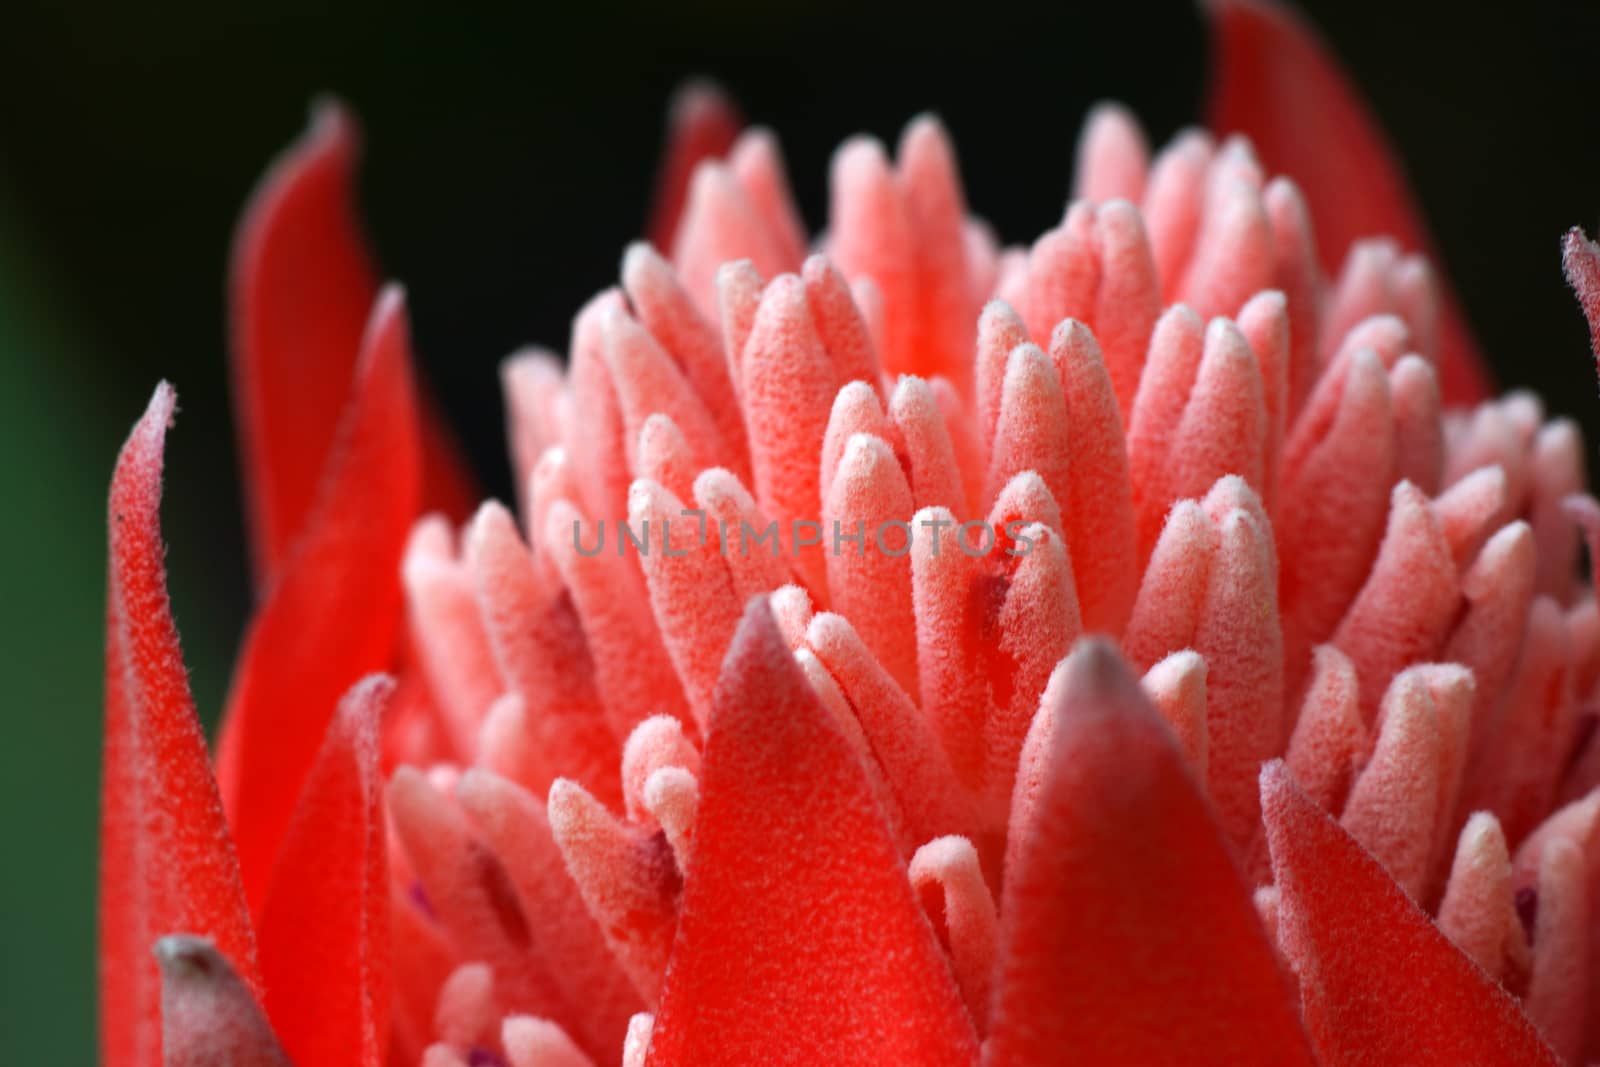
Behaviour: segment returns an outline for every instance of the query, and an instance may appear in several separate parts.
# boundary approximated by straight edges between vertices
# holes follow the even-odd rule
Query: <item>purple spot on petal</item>
[[[424,888],[419,880],[413,880],[409,888],[409,896],[413,904],[425,915],[430,919],[437,920],[437,915],[428,897]]]
[[[466,1060],[468,1067],[508,1067],[505,1060],[492,1050],[477,1047],[473,1047],[467,1051]]]
[[[1525,887],[1516,891],[1514,899],[1514,906],[1529,943],[1533,940],[1538,908],[1538,891],[1532,887]]]

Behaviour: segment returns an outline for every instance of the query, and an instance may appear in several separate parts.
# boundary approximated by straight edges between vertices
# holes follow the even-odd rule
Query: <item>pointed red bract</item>
[[[1326,268],[1336,270],[1355,240],[1388,234],[1409,250],[1432,252],[1424,220],[1395,156],[1362,100],[1317,35],[1285,6],[1269,0],[1205,0],[1213,22],[1213,75],[1207,112],[1210,127],[1219,134],[1241,132],[1248,135],[1266,171],[1290,176],[1304,193],[1311,210],[1318,250]],[[1448,287],[1440,286],[1439,351],[1442,395],[1448,404],[1470,404],[1486,398],[1493,385],[1460,306]]]
[[[985,1067],[1022,1067],[1066,1061],[1099,1064],[1311,1065],[1289,991],[1217,823],[1171,734],[1109,643],[1083,642],[1059,670],[1039,714],[1054,716],[1050,760],[1014,870],[1006,880],[995,1006],[986,1048]]]
[[[250,985],[257,985],[254,941],[232,845],[193,704],[167,594],[159,516],[164,438],[177,402],[173,389],[163,382],[118,457],[109,500],[110,571],[108,581],[105,734],[101,808],[100,973],[102,1060],[105,1067],[158,1067],[161,1063],[160,980],[152,948],[159,936],[187,931],[209,937]]]
[[[339,103],[322,102],[314,110],[309,131],[276,162],[253,195],[235,239],[230,286],[234,390],[257,575],[263,579],[277,569],[314,504],[318,484],[350,386],[350,376],[377,286],[351,195],[360,141],[353,117]]]
[[[687,199],[690,181],[701,161],[726,157],[740,131],[743,122],[732,104],[716,85],[704,82],[694,82],[680,88],[669,106],[667,135],[657,179],[655,199],[646,233],[652,245],[663,254],[670,253]]]
[[[761,1063],[974,1065],[979,1051],[969,1020],[931,930],[917,908],[907,873],[856,757],[804,678],[763,599],[750,604],[728,654],[711,717],[692,858],[684,890],[682,916],[647,1059],[651,1067],[710,1067]]]
[[[272,877],[261,925],[261,964],[269,1011],[285,1049],[299,1067],[381,1067],[388,1043],[391,988],[389,928],[390,887],[380,766],[379,721],[395,683],[383,675],[360,681],[343,699],[303,790]]]
[[[400,562],[412,518],[417,513],[420,481],[416,413],[403,295],[391,288],[379,302],[365,339],[351,403],[345,411],[321,499],[245,641],[233,685],[218,758],[220,780],[239,848],[240,862],[252,911],[259,913],[277,852],[340,696],[363,675],[387,668],[394,657],[401,616]]]
[[[1581,229],[1574,227],[1565,236],[1563,244],[1563,264],[1564,272],[1579,301],[1589,327],[1591,346],[1597,360],[1600,360],[1600,245],[1589,239]]]
[[[1305,1023],[1322,1066],[1406,1064],[1410,1067],[1458,1067],[1465,1064],[1554,1065],[1558,1062],[1509,994],[1447,940],[1372,857],[1295,786],[1282,763],[1275,760],[1261,772],[1262,805],[1279,897],[1279,942],[1300,977]]]
[[[360,137],[353,116],[338,102],[324,100],[315,106],[309,131],[280,157],[253,194],[235,237],[231,264],[230,301],[233,390],[240,435],[257,586],[264,587],[294,548],[323,492],[342,414],[350,397],[365,329],[379,291],[376,273],[363,236],[353,195]],[[424,427],[427,496],[430,507],[464,518],[477,497],[455,444],[435,418]]]

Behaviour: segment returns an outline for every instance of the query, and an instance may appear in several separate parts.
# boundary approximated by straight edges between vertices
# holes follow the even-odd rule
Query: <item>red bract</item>
[[[1391,238],[1404,251],[1433,252],[1424,219],[1396,157],[1356,91],[1323,48],[1314,31],[1285,7],[1266,0],[1207,0],[1213,20],[1216,69],[1208,107],[1208,123],[1216,132],[1247,134],[1270,170],[1288,175],[1299,183],[1311,208],[1322,262],[1331,271],[1343,261],[1352,273],[1363,268],[1359,260],[1345,260],[1356,243],[1373,238]],[[1437,336],[1440,387],[1447,401],[1456,404],[1476,403],[1492,393],[1492,380],[1449,282],[1440,282]],[[1390,283],[1387,297],[1398,305],[1406,301],[1403,286]]]
[[[625,252],[620,282],[577,313],[567,367],[537,351],[508,359],[503,372],[521,515],[487,502],[468,522],[446,447],[416,393],[402,296],[377,288],[353,218],[351,119],[326,107],[252,202],[235,260],[236,368],[262,604],[244,643],[212,779],[167,607],[158,520],[162,441],[176,401],[163,385],[120,456],[112,487],[102,925],[104,1061],[112,1067],[298,1063],[299,1067],[687,1067],[721,1063],[1112,1064],[1541,1064],[1590,1062],[1600,1050],[1592,897],[1600,884],[1600,609],[1579,568],[1580,528],[1600,544],[1600,504],[1586,496],[1580,435],[1525,393],[1462,407],[1480,383],[1382,140],[1312,36],[1275,7],[1220,3],[1218,121],[1257,140],[1185,131],[1155,155],[1122,109],[1097,108],[1080,142],[1075,195],[1060,224],[1028,247],[1003,248],[965,205],[953,143],[933,118],[912,122],[895,153],[857,137],[835,156],[828,238],[809,252],[772,135],[740,131],[727,102],[700,86],[676,103],[651,239]],[[1600,320],[1600,250],[1574,231],[1565,266],[1592,324]]]
[[[103,1053],[108,1064],[150,1067],[161,1063],[160,984],[152,949],[160,936],[178,931],[203,931],[252,987],[259,989],[255,944],[230,837],[190,693],[167,597],[158,514],[165,435],[175,410],[177,394],[163,382],[117,460],[108,510],[111,562],[108,586],[106,727],[102,792],[101,941]]]

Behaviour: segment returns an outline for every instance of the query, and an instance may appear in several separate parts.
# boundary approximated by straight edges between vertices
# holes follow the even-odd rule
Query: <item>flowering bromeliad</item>
[[[1003,249],[964,206],[950,142],[933,120],[913,122],[892,161],[875,141],[851,140],[835,156],[828,237],[809,255],[774,144],[703,89],[679,100],[652,241],[626,253],[621,282],[577,315],[568,364],[531,352],[504,365],[521,518],[490,502],[460,528],[471,494],[444,431],[413,390],[403,296],[376,288],[349,202],[354,129],[331,107],[267,177],[247,216],[234,261],[235,363],[260,594],[213,765],[196,721],[166,598],[158,515],[162,450],[176,398],[163,384],[123,449],[112,484],[101,926],[103,1058],[112,1067],[221,1064],[701,1067],[708,1064],[1556,1064],[1600,1055],[1600,988],[1589,985],[1600,862],[1600,749],[1590,743],[1600,671],[1600,608],[1578,575],[1580,530],[1600,531],[1576,430],[1524,394],[1493,400],[1380,139],[1312,37],[1279,11],[1220,1],[1214,126],[1255,140],[1187,132],[1151,158],[1132,119],[1110,107],[1089,119],[1065,219],[1028,248]],[[1600,248],[1569,236],[1567,272],[1600,330]]]

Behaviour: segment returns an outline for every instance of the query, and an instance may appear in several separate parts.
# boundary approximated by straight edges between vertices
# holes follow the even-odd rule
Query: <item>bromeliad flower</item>
[[[577,314],[568,361],[528,351],[503,366],[520,514],[473,499],[445,431],[413,388],[403,294],[377,286],[350,203],[355,127],[331,104],[270,174],[248,210],[234,260],[235,368],[260,603],[239,663],[214,767],[194,715],[166,595],[158,512],[163,444],[177,400],[162,384],[120,455],[112,483],[101,924],[103,1055],[112,1067],[243,1064],[565,1067],[588,1064],[1558,1064],[1600,1054],[1589,972],[1600,861],[1600,750],[1590,744],[1600,672],[1600,608],[1579,574],[1580,529],[1600,538],[1576,429],[1523,393],[1486,400],[1485,377],[1380,138],[1310,33],[1275,8],[1219,0],[1214,135],[1190,130],[1152,157],[1134,120],[1113,106],[1094,112],[1080,141],[1075,195],[1060,224],[1026,248],[1006,248],[965,208],[950,139],[932,118],[910,124],[894,157],[863,137],[836,154],[828,234],[810,250],[773,140],[704,88],[678,99],[651,241],[626,251],[620,282]],[[1600,331],[1600,249],[1573,233],[1566,270]]]

